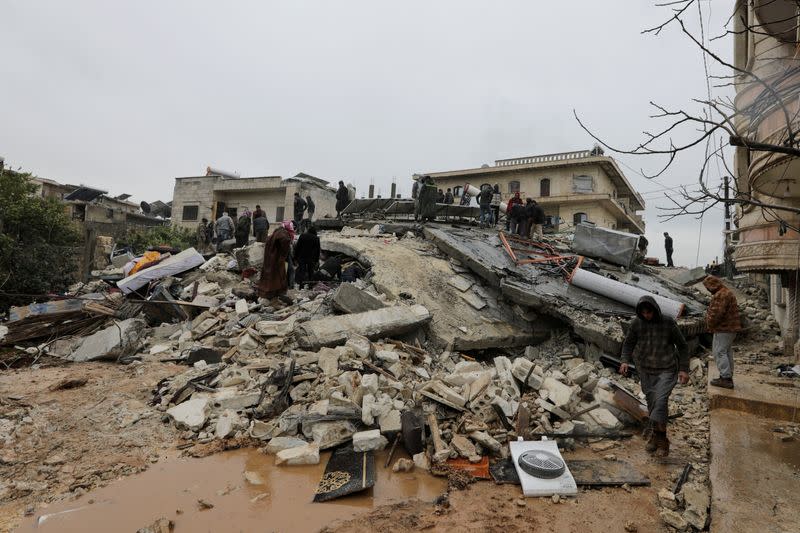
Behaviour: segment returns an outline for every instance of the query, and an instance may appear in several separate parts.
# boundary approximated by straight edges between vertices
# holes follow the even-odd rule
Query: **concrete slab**
[[[356,287],[350,283],[342,283],[334,293],[332,302],[335,309],[344,313],[359,313],[383,308],[386,305],[374,296]]]
[[[771,532],[779,533],[797,530],[800,519],[797,491],[800,474],[800,446],[795,442],[782,442],[773,435],[771,429],[777,423],[773,420],[765,420],[753,415],[725,409],[711,411],[710,425],[711,460],[710,477],[712,486],[711,519],[710,531],[714,533],[745,532]]]
[[[707,378],[709,382],[708,389],[710,409],[726,409],[748,413],[762,417],[796,422],[800,421],[800,389],[787,380],[788,387],[766,382],[763,375],[734,374],[735,389],[728,389],[711,386],[709,381],[719,375],[715,365],[713,361],[709,363],[709,369]],[[775,383],[779,382],[776,377]]]

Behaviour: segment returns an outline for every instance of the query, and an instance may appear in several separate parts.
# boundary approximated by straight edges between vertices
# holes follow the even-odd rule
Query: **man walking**
[[[663,456],[668,456],[670,444],[667,435],[668,405],[669,397],[676,383],[684,384],[688,382],[688,347],[674,319],[662,315],[660,308],[652,296],[642,296],[636,307],[636,316],[631,323],[622,347],[620,373],[627,375],[631,361],[635,362],[641,385],[642,391],[645,395],[652,430],[646,446],[646,451]]]
[[[217,240],[218,244],[223,242],[232,238],[234,230],[234,224],[232,219],[225,210],[217,220],[215,225],[217,234]]]
[[[704,286],[712,295],[706,314],[706,323],[707,331],[713,334],[712,351],[719,374],[719,378],[710,380],[710,385],[730,389],[734,388],[733,373],[734,366],[732,344],[737,332],[741,330],[741,324],[737,299],[731,290],[723,284],[721,280],[714,276],[707,276],[703,281]]]
[[[665,248],[667,259],[667,267],[674,267],[672,256],[673,252],[673,240],[668,232],[664,232],[665,244]]]

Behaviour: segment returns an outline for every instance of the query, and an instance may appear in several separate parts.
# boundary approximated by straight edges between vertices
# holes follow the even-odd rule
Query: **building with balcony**
[[[792,0],[738,0],[734,17],[734,63],[737,68],[753,74],[737,73],[735,102],[737,111],[735,126],[738,134],[750,141],[774,145],[797,147],[800,142],[800,67],[797,60],[798,40],[798,24],[797,3]],[[735,227],[730,234],[730,244],[734,246],[733,259],[738,270],[763,277],[769,284],[773,312],[783,328],[785,353],[792,353],[798,334],[798,273],[800,265],[800,215],[780,209],[770,209],[752,205],[743,205],[736,208]],[[738,196],[774,206],[800,207],[800,158],[787,154],[736,147],[734,169]]]
[[[590,222],[602,227],[640,234],[645,232],[645,224],[640,214],[645,208],[644,200],[633,188],[613,158],[605,156],[598,149],[496,160],[494,166],[485,165],[479,168],[451,171],[426,173],[434,178],[438,188],[452,190],[458,201],[466,183],[478,187],[498,184],[504,201],[510,198],[518,191],[523,199],[532,198],[543,207],[547,220],[545,227],[555,231],[565,230],[581,222]]]
[[[305,199],[309,194],[315,204],[315,219],[335,215],[335,190],[328,185],[328,181],[303,173],[284,179],[279,176],[249,177],[240,177],[213,172],[211,168],[206,176],[183,177],[175,178],[175,183],[172,206],[172,224],[188,228],[195,228],[202,219],[215,220],[225,211],[234,219],[245,210],[255,211],[255,205],[260,205],[265,212],[270,223],[276,223],[293,217],[294,192],[298,192]]]

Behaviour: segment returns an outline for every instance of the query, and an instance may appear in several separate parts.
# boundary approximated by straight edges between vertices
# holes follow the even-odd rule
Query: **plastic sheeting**
[[[117,282],[117,285],[124,294],[128,294],[148,284],[153,281],[169,276],[176,275],[201,265],[205,262],[204,258],[193,248],[189,248],[177,254],[166,259],[160,263],[140,271]]]
[[[572,246],[573,251],[578,254],[605,260],[611,263],[629,268],[633,261],[638,246],[639,236],[624,232],[597,227],[586,224],[579,224],[575,227],[574,240]]]

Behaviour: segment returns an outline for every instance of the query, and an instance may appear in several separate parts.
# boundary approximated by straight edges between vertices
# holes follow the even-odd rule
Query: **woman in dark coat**
[[[286,263],[292,242],[292,238],[286,228],[282,226],[274,231],[267,239],[265,244],[264,257],[260,280],[258,285],[259,295],[265,298],[271,298],[284,295],[288,290],[287,268]]]
[[[246,212],[240,216],[237,222],[235,233],[236,243],[237,247],[244,247],[248,242],[251,226],[251,220],[249,214]]]

